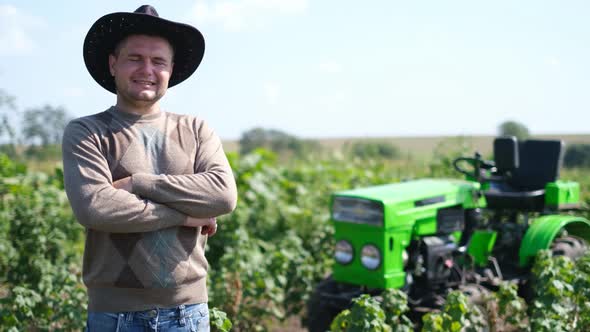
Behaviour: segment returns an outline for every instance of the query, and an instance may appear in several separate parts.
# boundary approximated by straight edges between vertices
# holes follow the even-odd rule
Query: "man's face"
[[[124,102],[131,105],[140,107],[154,104],[165,94],[173,68],[173,51],[171,46],[167,40],[161,37],[142,35],[131,35],[121,42],[115,53],[109,56],[109,67],[111,73],[114,77],[116,85],[118,97],[123,99]]]

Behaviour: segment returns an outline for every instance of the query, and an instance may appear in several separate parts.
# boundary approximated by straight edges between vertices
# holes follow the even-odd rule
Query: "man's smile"
[[[131,81],[133,82],[133,83],[146,86],[152,86],[156,84],[154,81],[146,80],[140,80],[136,79]]]

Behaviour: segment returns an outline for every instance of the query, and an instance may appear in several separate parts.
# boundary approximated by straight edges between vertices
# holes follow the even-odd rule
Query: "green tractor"
[[[307,325],[311,332],[327,331],[332,320],[342,310],[349,307],[352,299],[364,293],[377,295],[384,289],[395,288],[403,290],[408,296],[408,302],[415,312],[426,312],[443,304],[445,295],[452,289],[471,289],[476,291],[495,290],[502,280],[516,281],[524,298],[530,298],[530,271],[533,260],[538,250],[549,249],[555,254],[575,258],[585,253],[590,236],[590,221],[574,214],[580,205],[580,188],[578,183],[558,180],[564,152],[564,142],[555,140],[528,140],[519,142],[513,137],[501,137],[494,140],[494,161],[484,161],[477,152],[474,157],[460,157],[453,162],[455,169],[466,176],[466,180],[446,179],[422,179],[337,192],[333,194],[331,202],[331,217],[334,227],[335,246],[333,271],[331,276],[319,283],[309,301]]]

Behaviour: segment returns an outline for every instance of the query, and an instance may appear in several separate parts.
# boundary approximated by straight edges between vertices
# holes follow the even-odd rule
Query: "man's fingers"
[[[203,226],[201,230],[201,234],[204,235],[213,236],[217,231],[217,225],[218,224],[214,223],[211,225]]]
[[[187,221],[185,222],[184,226],[193,227],[201,227],[201,234],[204,235],[212,236],[217,232],[217,227],[216,218],[199,218],[187,217]]]

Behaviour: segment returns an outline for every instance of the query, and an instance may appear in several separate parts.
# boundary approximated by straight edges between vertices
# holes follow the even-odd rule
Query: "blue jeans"
[[[175,308],[165,309],[161,309],[157,308],[144,311],[115,313],[111,312],[89,312],[86,331],[91,332],[98,331],[127,332],[154,331],[175,331],[206,332],[210,332],[209,317],[209,312],[207,303],[201,303],[190,305],[181,305]]]

